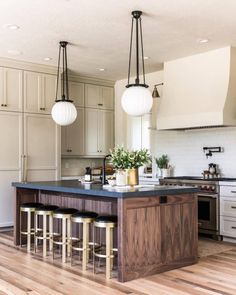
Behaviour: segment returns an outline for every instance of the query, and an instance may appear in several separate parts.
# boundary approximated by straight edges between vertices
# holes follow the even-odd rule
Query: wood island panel
[[[90,195],[86,195],[31,189],[16,188],[14,241],[16,245],[19,245],[19,213],[20,205],[24,202],[33,202],[37,201],[47,204],[51,204],[63,207],[71,207],[80,210],[87,210],[96,212],[99,214],[114,214],[118,215],[118,226],[114,233],[115,235],[114,243],[118,248],[118,280],[124,282],[141,277],[192,264],[197,262],[198,229],[197,224],[197,196],[193,193],[188,193],[180,195],[154,196],[133,197],[121,198],[116,198]],[[100,238],[105,241],[105,237],[103,233]],[[24,218],[22,225],[26,222]]]

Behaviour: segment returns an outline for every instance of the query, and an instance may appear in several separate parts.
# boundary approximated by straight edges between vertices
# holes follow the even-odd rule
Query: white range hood
[[[232,47],[227,47],[188,57],[164,63],[164,78],[163,95],[160,102],[157,114],[157,129],[161,130],[170,129],[181,129],[207,127],[222,126],[236,126],[236,48]]]

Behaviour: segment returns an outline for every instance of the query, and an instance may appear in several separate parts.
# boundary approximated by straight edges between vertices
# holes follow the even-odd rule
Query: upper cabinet
[[[0,67],[0,110],[13,111],[21,111],[22,109],[22,78],[23,74],[22,70],[15,69],[11,68],[6,68]]]
[[[56,84],[57,80],[55,75],[45,74],[35,72],[25,71],[24,74],[24,111],[27,112],[33,113],[50,114],[53,105],[55,100],[56,92]]]
[[[84,84],[82,83],[69,81],[69,96],[71,100],[73,100],[74,103],[76,107],[84,107]]]
[[[85,84],[85,107],[113,110],[114,108],[113,88],[111,87],[101,86],[90,84]]]

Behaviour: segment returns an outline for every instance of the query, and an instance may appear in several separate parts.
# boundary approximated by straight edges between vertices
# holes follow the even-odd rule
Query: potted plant
[[[113,165],[113,167],[117,170],[116,179],[116,184],[119,185],[138,185],[139,181],[138,174],[138,168],[150,162],[151,158],[149,153],[147,149],[136,150],[130,151],[124,148],[124,147],[116,146],[111,152],[111,161]]]
[[[170,175],[170,171],[169,160],[167,155],[163,154],[161,157],[157,158],[155,158],[156,163],[158,168],[160,169],[161,173],[160,172],[162,178],[163,177],[168,177]]]

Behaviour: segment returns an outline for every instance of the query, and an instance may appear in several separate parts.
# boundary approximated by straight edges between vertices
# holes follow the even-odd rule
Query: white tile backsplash
[[[102,166],[102,159],[97,159],[91,158],[85,159],[81,158],[77,159],[73,158],[62,158],[61,165],[61,170],[62,168],[61,175],[64,176],[81,176],[85,174],[85,167],[89,167],[94,168],[92,167]]]
[[[181,175],[187,175],[200,176],[203,170],[207,170],[209,163],[216,163],[219,167],[221,175],[229,177],[236,177],[236,127],[229,127],[225,128],[217,128],[182,131],[152,131],[151,141],[151,151],[154,157],[159,156],[166,153],[169,157],[171,166],[173,166],[173,170],[172,174],[176,176]],[[223,147],[224,151],[223,153],[216,153],[207,159],[203,151],[203,146],[219,146]],[[154,167],[154,171],[156,171],[156,167]]]

